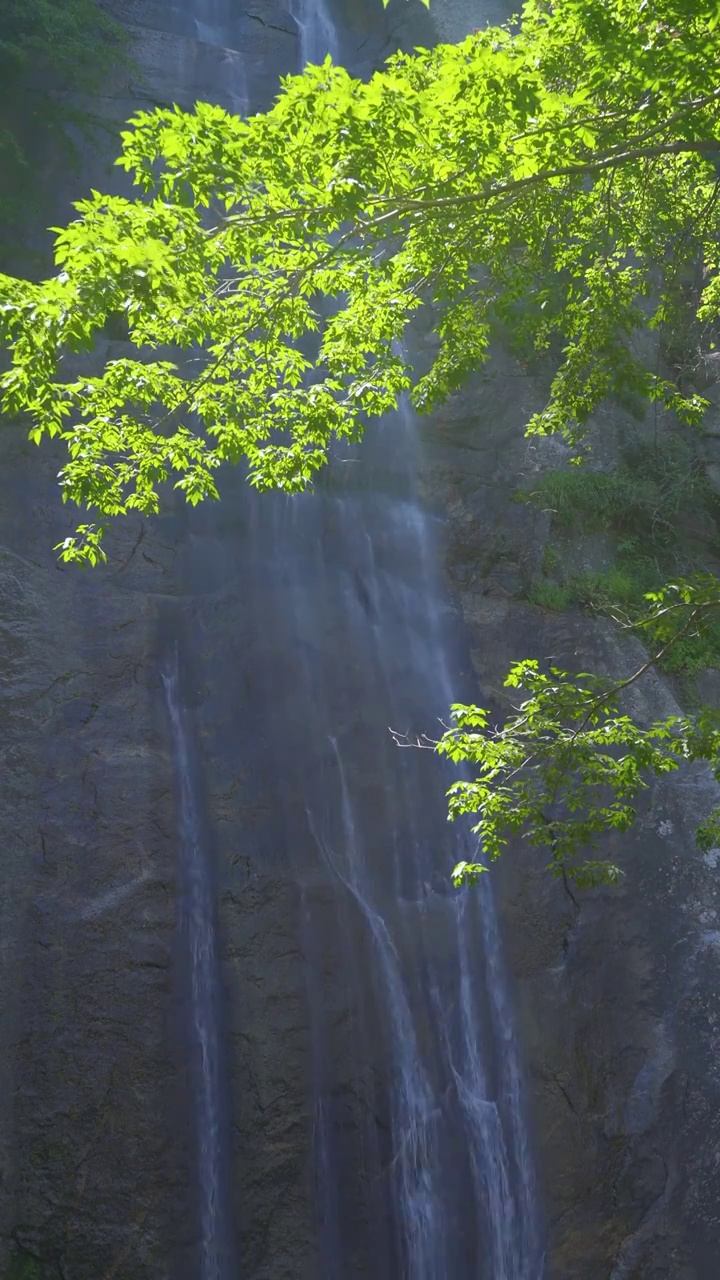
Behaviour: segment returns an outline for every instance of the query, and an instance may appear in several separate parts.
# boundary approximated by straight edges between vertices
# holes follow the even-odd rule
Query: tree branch
[[[488,201],[496,196],[535,186],[562,177],[585,176],[640,159],[655,158],[665,155],[677,155],[685,153],[709,154],[713,152],[720,152],[720,140],[705,140],[691,141],[679,140],[672,143],[658,144],[648,147],[636,147],[572,165],[560,166],[521,178],[495,184],[485,191],[455,196],[441,197],[431,200],[397,200],[398,211],[431,208],[443,208]]]
[[[625,689],[637,681],[652,667],[661,661],[679,639],[686,635],[695,621],[706,611],[711,608],[720,607],[720,598],[716,601],[706,602],[694,608],[683,625],[655,654],[648,657],[632,675],[619,682],[613,687],[606,691],[591,703],[583,720],[570,739],[570,745],[585,728],[594,711],[598,709]]]
[[[373,230],[392,217],[406,213],[484,203],[503,195],[530,188],[562,177],[580,177],[620,166],[635,160],[682,154],[710,154],[720,151],[720,139],[682,140],[645,147],[634,147],[607,155],[591,157],[579,163],[547,169],[524,177],[491,184],[483,190],[462,194],[430,198],[414,198],[409,194],[405,196],[379,196],[367,201],[367,207],[394,205],[392,209],[364,221],[358,220],[355,226],[364,231]],[[254,215],[245,213],[228,215],[220,224],[207,232],[208,237],[218,234],[225,226],[256,226],[311,215],[321,215],[330,212],[330,205],[299,206]]]

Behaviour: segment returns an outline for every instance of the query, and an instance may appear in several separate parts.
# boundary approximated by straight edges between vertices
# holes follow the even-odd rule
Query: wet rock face
[[[58,464],[51,451],[31,448],[18,428],[3,426],[0,519],[0,649],[3,767],[0,972],[0,1276],[20,1278],[194,1277],[193,1164],[183,1007],[185,976],[176,941],[176,841],[172,759],[157,665],[170,620],[189,593],[182,548],[188,530],[171,518],[148,529],[139,522],[124,528],[110,569],[89,575],[61,569],[51,549],[67,528],[55,481]],[[313,1274],[307,1259],[308,1114],[303,1067],[288,1024],[294,1023],[296,1042],[307,1020],[298,990],[298,893],[280,872],[246,877],[251,837],[227,855],[237,881],[222,891],[229,993],[229,1031],[238,1078],[260,1081],[244,1098],[236,1129],[243,1132],[241,1158],[247,1170],[247,1145],[252,1143],[256,1190],[246,1203],[253,1225],[252,1256],[286,1258],[273,1276]],[[138,67],[120,74],[97,107],[119,125],[139,105],[218,97],[231,107],[239,52],[201,42],[182,5],[118,0],[115,12],[134,27]],[[269,103],[278,80],[297,61],[297,33],[289,15],[251,4],[239,19],[253,91],[262,105]],[[88,150],[84,175],[57,190],[58,215],[68,216],[67,201],[88,186],[108,183],[105,160]],[[234,805],[235,775],[215,802],[218,828]],[[255,813],[250,803],[242,816],[251,830]],[[203,690],[192,687],[189,702],[200,703]],[[276,1044],[274,1064],[266,1044]]]
[[[124,1252],[132,1256],[141,1274],[162,1274],[170,1236],[181,1239],[187,1214],[180,1211],[188,1179],[181,1117],[184,1107],[182,1057],[175,1053],[172,998],[175,924],[171,772],[151,690],[155,624],[152,577],[141,592],[126,589],[120,564],[104,579],[62,572],[50,551],[61,514],[53,505],[53,459],[30,449],[14,429],[4,427],[1,560],[4,778],[2,810],[2,1098],[0,1102],[1,1271],[26,1255],[40,1270],[17,1271],[18,1275],[100,1275]]]
[[[610,853],[628,872],[619,889],[568,896],[521,847],[496,866],[496,877],[515,992],[550,1239],[547,1275],[552,1280],[658,1280],[662,1277],[702,1280],[713,1273],[720,1245],[718,1148],[720,1091],[718,1002],[720,901],[715,854],[701,855],[693,844],[695,823],[717,802],[716,788],[704,770],[692,770],[652,789],[642,806],[636,830],[615,840]],[[493,374],[478,380],[425,425],[424,491],[444,522],[447,573],[463,615],[473,664],[486,705],[508,706],[501,682],[511,662],[527,656],[550,660],[567,670],[595,670],[627,675],[640,665],[641,653],[602,624],[576,615],[550,615],[517,599],[539,572],[548,516],[513,501],[513,493],[543,467],[560,465],[545,444],[524,440],[521,423],[540,406],[538,389],[501,356]],[[665,683],[651,674],[633,689],[627,708],[646,720],[672,714],[678,707]],[[609,449],[623,422],[610,412],[599,425]]]
[[[311,520],[301,591],[284,513],[273,507],[281,554],[249,563],[260,516],[229,477],[222,507],[190,517],[172,510],[152,525],[130,522],[119,531],[112,565],[91,575],[58,568],[51,548],[68,529],[55,486],[56,460],[7,425],[0,439],[0,670],[3,675],[0,939],[0,1274],[11,1280],[197,1280],[190,1083],[186,1039],[187,973],[176,930],[176,820],[171,746],[159,675],[161,657],[179,635],[184,655],[184,701],[195,738],[209,851],[219,871],[218,914],[229,1074],[233,1213],[242,1241],[241,1274],[260,1280],[316,1280],[328,1269],[317,1242],[344,1235],[344,1276],[398,1280],[390,1215],[389,1040],[376,957],[356,897],[340,893],[317,854],[338,836],[322,805],[338,788],[337,763],[320,708],[333,700],[333,731],[350,752],[367,840],[379,867],[393,864],[388,835],[407,778],[370,722],[364,653],[354,646],[349,616],[377,620],[371,565],[340,573],[346,548],[332,493]],[[699,858],[690,839],[695,816],[711,804],[708,781],[699,773],[652,793],[636,833],[618,853],[629,874],[621,889],[572,901],[521,854],[498,867],[498,881],[551,1238],[547,1280],[710,1280],[718,1253],[718,920],[713,857]],[[468,648],[447,649],[461,695],[502,702],[501,678],[513,657],[551,655],[571,668],[630,669],[634,657],[603,628],[575,617],[553,619],[516,600],[538,569],[547,517],[511,501],[514,487],[546,461],[521,436],[537,390],[509,361],[494,380],[479,380],[424,427],[423,488],[445,537],[447,577],[456,605],[432,625],[455,633],[461,620]],[[298,65],[298,30],[290,9],[267,1],[220,5],[228,44],[209,42],[182,0],[113,0],[113,10],[136,31],[139,68],[119,75],[97,107],[121,121],[140,105],[211,98],[231,107],[270,104],[280,75]],[[363,74],[400,43],[426,43],[432,36],[422,5],[337,2],[345,58]],[[421,887],[429,935],[405,931],[399,961],[423,982],[426,936],[449,970],[453,952],[440,878]],[[397,678],[403,730],[432,729],[445,707],[414,704],[404,672],[426,661],[424,598],[416,596],[416,625]],[[346,1159],[318,1230],[317,1131],[343,1136],[343,1151],[365,1151],[364,1166]],[[318,616],[322,543],[340,583],[340,603]],[[75,189],[58,188],[58,221],[72,195],[110,180],[91,152]],[[669,710],[668,691],[651,679],[637,708],[650,716]],[[456,36],[461,5],[432,0],[441,35]],[[388,538],[375,565],[397,591],[393,543]],[[301,640],[290,655],[282,640],[286,617],[293,617]],[[417,886],[402,883],[397,916],[411,910]],[[331,671],[305,696],[303,671]],[[441,808],[428,837],[445,849]],[[422,785],[430,794],[438,781],[423,763]]]
[[[371,998],[349,988],[336,959],[352,948],[353,967],[373,964],[356,915],[324,880],[302,872],[317,854],[292,768],[304,744],[284,734],[289,751],[273,752],[264,704],[275,709],[274,734],[310,713],[294,699],[293,663],[269,617],[264,634],[248,611],[242,565],[243,541],[253,534],[247,511],[194,521],[172,511],[151,526],[130,522],[119,532],[110,567],[87,574],[59,567],[51,549],[68,529],[56,486],[57,457],[28,445],[20,428],[3,426],[0,480],[0,646],[3,776],[0,918],[0,1276],[196,1280],[191,1083],[186,1039],[187,971],[177,942],[176,821],[171,744],[158,669],[171,637],[188,625],[184,698],[197,740],[210,852],[219,867],[219,922],[230,1074],[234,1215],[242,1241],[242,1275],[312,1280],[318,1273],[313,1147],[318,1120],[313,1095],[315,1027],[321,1022],[334,1068],[326,1089],[335,1125],[359,1141],[372,1129],[377,1178],[344,1169],[338,1213],[348,1243],[347,1266],[366,1276],[375,1244],[392,1229],[387,1214],[387,1117],[384,1113],[385,1040]],[[268,106],[281,74],[298,66],[298,33],[289,11],[269,4],[232,6],[226,47],[205,41],[182,3],[117,0],[113,8],[136,35],[137,67],[121,72],[94,107],[119,124],[139,105],[211,98],[237,108],[239,95]],[[344,39],[367,67],[400,39],[377,5],[355,7]],[[56,205],[47,222],[69,216],[69,199],[119,177],[88,147],[83,174],[69,182],[47,166]],[[370,750],[367,795],[377,805],[384,783]],[[308,967],[323,977],[323,1008],[314,1009],[308,995]],[[321,645],[343,644],[337,620],[328,615]],[[361,697],[340,716],[342,732],[351,733]],[[279,788],[291,795],[287,813],[277,807]],[[357,1044],[371,1045],[358,1067]],[[100,354],[123,354],[122,342]]]

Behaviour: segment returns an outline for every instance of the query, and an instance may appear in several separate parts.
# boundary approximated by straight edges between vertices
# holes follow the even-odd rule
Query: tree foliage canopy
[[[558,0],[529,0],[519,25],[486,29],[456,44],[396,56],[366,84],[327,62],[285,82],[273,110],[244,122],[211,105],[138,114],[124,137],[120,164],[136,179],[136,199],[93,195],[78,205],[79,218],[56,236],[57,275],[39,284],[2,279],[2,335],[14,362],[2,382],[5,410],[31,416],[33,439],[61,434],[70,455],[61,477],[64,495],[104,519],[134,509],[156,511],[159,483],[170,476],[191,502],[215,495],[214,471],[222,460],[247,457],[255,485],[301,488],[325,462],[331,439],[358,434],[366,415],[383,413],[414,380],[399,345],[416,310],[432,304],[441,343],[432,368],[412,386],[416,407],[431,409],[485,359],[494,322],[505,324],[519,349],[555,352],[556,371],[549,403],[527,428],[578,439],[591,412],[605,396],[629,389],[672,406],[688,421],[700,421],[704,403],[645,365],[632,346],[641,328],[668,326],[689,301],[682,285],[702,252],[706,281],[695,312],[698,323],[712,323],[719,305],[717,172],[720,90],[712,82],[720,44],[717,6],[707,0]],[[65,379],[62,356],[90,346],[110,315],[126,317],[132,352],[93,378]],[[92,554],[96,536],[67,543],[67,556]],[[203,363],[182,363],[182,353],[200,349]],[[324,299],[333,312],[319,332]]]
[[[61,476],[63,497],[91,514],[61,546],[64,559],[98,560],[105,523],[129,511],[156,512],[167,480],[192,503],[216,496],[215,471],[222,462],[247,459],[252,484],[294,491],[307,485],[326,462],[332,439],[357,437],[368,417],[385,412],[407,388],[418,411],[431,410],[491,355],[491,336],[500,327],[524,356],[541,351],[554,369],[548,404],[526,424],[529,432],[560,435],[577,447],[593,410],[608,397],[627,395],[660,402],[686,423],[701,424],[706,403],[671,370],[662,372],[643,333],[707,332],[720,310],[720,89],[717,82],[720,10],[714,0],[528,0],[517,21],[474,33],[461,43],[397,55],[366,84],[327,61],[285,81],[273,110],[244,121],[210,105],[138,114],[125,134],[119,164],[135,178],[134,199],[95,193],[77,205],[79,218],[56,235],[56,275],[40,283],[0,278],[0,330],[13,362],[1,379],[4,409],[28,417],[33,440],[59,435],[68,450]],[[600,692],[588,681],[541,675],[527,664],[510,676],[529,685],[530,699],[518,713],[510,755],[466,709],[442,749],[478,764],[493,793],[458,787],[453,808],[503,804],[495,779],[527,778],[524,751],[557,759],[571,747],[591,789],[617,780],[609,820],[622,827],[640,772],[664,770],[689,749],[690,728],[667,725],[639,738],[609,698],[601,715],[587,710]],[[65,357],[91,348],[107,321],[120,315],[127,325],[128,351],[93,376],[67,376]],[[416,377],[402,342],[417,312],[428,306],[441,341],[431,369]],[[530,821],[531,838],[558,853],[565,839],[559,817]],[[625,754],[623,767],[596,752],[605,740]],[[526,819],[536,802],[524,791],[517,802]],[[565,806],[574,813],[578,794],[565,792]],[[492,822],[512,827],[506,810]]]

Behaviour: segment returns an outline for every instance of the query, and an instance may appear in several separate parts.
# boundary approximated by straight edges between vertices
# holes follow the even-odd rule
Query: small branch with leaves
[[[590,856],[607,831],[627,832],[636,819],[638,799],[652,778],[674,772],[689,761],[707,761],[720,782],[720,712],[707,708],[693,716],[672,716],[643,726],[620,708],[620,695],[661,661],[674,644],[702,625],[709,612],[720,606],[720,592],[716,580],[706,576],[676,582],[648,596],[649,612],[636,625],[661,644],[630,676],[615,682],[587,673],[571,674],[552,666],[544,672],[537,661],[526,659],[511,666],[504,687],[524,694],[502,725],[494,722],[488,709],[458,703],[452,707],[453,723],[437,743],[424,736],[414,741],[394,732],[396,743],[437,750],[456,764],[468,765],[473,776],[457,780],[448,791],[450,819],[470,814],[476,819],[472,829],[488,862],[460,862],[453,871],[454,884],[473,883],[505,849],[512,838],[517,836],[548,856],[547,868],[569,888],[569,881],[581,888],[616,883],[623,873],[614,862]],[[700,847],[707,850],[720,839],[720,807],[708,816],[696,833]]]

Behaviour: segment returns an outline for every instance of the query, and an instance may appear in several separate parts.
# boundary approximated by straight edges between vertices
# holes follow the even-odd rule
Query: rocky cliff
[[[408,717],[394,727],[423,729],[445,708],[436,691],[425,712],[417,674],[446,654],[455,687],[502,705],[501,677],[512,657],[553,655],[574,669],[629,669],[635,654],[604,625],[573,614],[558,618],[519,600],[539,568],[548,517],[511,501],[520,480],[547,463],[521,436],[537,389],[508,361],[492,379],[479,379],[422,428],[420,483],[444,547],[446,574],[428,622],[427,567],[401,449],[365,463],[378,493],[370,538],[366,502],[345,482],[302,513],[246,500],[240,477],[227,477],[221,507],[189,517],[172,506],[153,524],[126,523],[107,568],[87,574],[59,567],[51,549],[67,527],[55,490],[53,450],[35,451],[16,427],[3,428],[0,520],[0,666],[3,678],[3,865],[0,904],[0,1274],[11,1280],[195,1277],[194,1153],[186,1037],[187,973],[177,933],[176,813],[171,742],[161,689],[160,664],[170,642],[182,647],[184,700],[195,733],[205,840],[217,870],[225,1039],[228,1046],[233,1207],[241,1243],[241,1274],[257,1280],[309,1280],[342,1275],[398,1280],[395,1225],[387,1206],[394,1158],[390,1096],[404,1065],[389,1043],[399,1023],[382,992],[393,987],[362,879],[341,893],[332,856],[359,829],[368,857],[390,867],[399,884],[390,924],[422,1054],[440,1057],[432,978],[459,963],[443,875],[452,864],[433,767],[395,763],[385,733],[389,713]],[[550,1243],[547,1280],[711,1280],[719,1244],[717,977],[720,937],[714,856],[695,853],[691,827],[712,799],[705,775],[692,773],[653,792],[637,831],[619,853],[629,873],[622,889],[572,900],[521,855],[498,868],[497,883]],[[112,8],[134,33],[136,61],[95,105],[111,122],[125,119],[137,105],[211,98],[234,108],[269,104],[279,76],[299,64],[299,30],[290,10],[267,0],[228,6],[226,44],[209,41],[189,5],[154,0],[114,0]],[[343,56],[362,73],[398,45],[434,38],[421,5],[337,3]],[[452,1106],[439,1116],[458,1156],[453,1277],[481,1272],[483,1249],[467,1199],[472,1172]],[[409,875],[401,853],[426,822],[412,807],[419,788],[437,795],[427,838],[445,850],[439,869]],[[450,39],[493,14],[487,7],[436,0],[433,20]],[[635,694],[640,714],[656,715],[672,705],[672,692],[653,676]],[[89,147],[77,188],[109,181],[104,159]],[[58,181],[58,218],[72,193]],[[480,980],[485,962],[478,942],[471,954]],[[384,680],[396,690],[375,715]],[[342,804],[344,766],[355,811]]]
[[[718,1244],[718,1026],[719,902],[715,852],[703,856],[694,845],[694,825],[716,802],[716,787],[704,770],[691,770],[651,789],[631,835],[607,839],[607,847],[628,873],[619,888],[570,896],[519,848],[496,871],[535,1124],[535,1136],[550,1233],[549,1276],[644,1280],[666,1277],[704,1280],[715,1272]],[[514,500],[548,468],[563,463],[552,443],[525,440],[520,424],[542,405],[541,389],[521,368],[499,358],[495,371],[458,395],[426,429],[426,497],[444,515],[447,572],[464,617],[474,669],[487,705],[507,706],[502,680],[511,662],[525,656],[548,659],[567,670],[611,672],[622,678],[639,667],[643,652],[608,624],[577,613],[553,614],[526,602],[532,583],[539,580],[551,517]],[[651,672],[633,690],[626,708],[645,722],[679,711],[673,688]],[[615,407],[594,425],[596,445],[611,460],[638,426]]]

